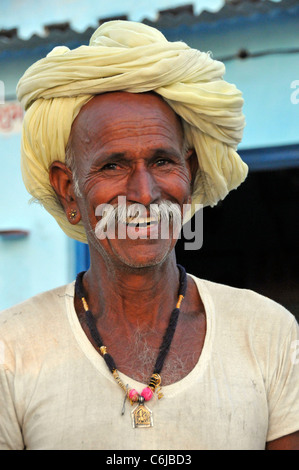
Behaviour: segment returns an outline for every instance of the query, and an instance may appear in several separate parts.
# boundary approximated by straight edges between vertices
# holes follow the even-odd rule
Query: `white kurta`
[[[132,406],[127,402],[123,417],[121,413],[124,394],[113,378],[102,358],[88,340],[80,325],[73,305],[74,283],[39,295],[1,313],[0,324],[0,449],[45,449],[165,450],[264,449],[266,442],[299,430],[299,342],[298,324],[293,316],[277,303],[250,291],[233,288],[194,278],[205,307],[207,322],[207,331],[203,349],[197,365],[184,379],[163,388],[164,398],[148,402],[148,407],[152,410],[154,426],[146,429],[133,429],[131,419]],[[145,385],[121,375],[124,382],[140,392]]]

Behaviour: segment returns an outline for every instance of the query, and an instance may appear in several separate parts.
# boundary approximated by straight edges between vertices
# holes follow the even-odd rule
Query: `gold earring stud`
[[[73,219],[75,218],[77,214],[77,210],[75,209],[73,209],[70,213],[70,218]]]

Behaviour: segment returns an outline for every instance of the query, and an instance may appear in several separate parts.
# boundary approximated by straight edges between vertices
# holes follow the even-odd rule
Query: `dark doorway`
[[[203,247],[197,251],[184,251],[184,237],[179,240],[176,248],[178,261],[191,273],[199,277],[237,287],[252,289],[275,300],[283,305],[299,318],[299,234],[298,225],[299,168],[284,170],[251,172],[245,182],[236,190],[231,192],[226,199],[213,208],[205,208],[203,212]]]

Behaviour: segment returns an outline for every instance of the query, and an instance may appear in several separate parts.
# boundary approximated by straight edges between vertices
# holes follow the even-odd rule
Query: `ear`
[[[81,220],[81,216],[79,208],[77,203],[73,185],[73,176],[71,171],[63,162],[56,161],[51,164],[49,171],[49,176],[50,182],[54,190],[58,197],[68,219],[71,224],[75,225]]]
[[[185,157],[187,166],[189,171],[191,186],[191,192],[193,189],[193,187],[197,171],[199,166],[198,161],[197,155],[194,149],[190,149],[186,154]]]

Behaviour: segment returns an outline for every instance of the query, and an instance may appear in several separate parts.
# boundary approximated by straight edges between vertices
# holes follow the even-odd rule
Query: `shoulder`
[[[296,322],[294,315],[283,306],[271,299],[252,290],[237,288],[197,278],[192,276],[203,298],[212,305],[217,319],[232,324],[245,325],[252,328],[256,328],[257,333],[260,331],[272,333],[275,329],[285,335]]]
[[[12,307],[0,312],[0,369],[4,367],[14,373],[26,366],[27,369],[34,368],[43,361],[44,357],[53,357],[53,351],[59,351],[63,354],[61,348],[64,343],[65,334],[68,330],[67,305],[73,295],[73,283],[37,295]],[[2,351],[2,363],[1,360],[1,349]]]
[[[68,284],[39,294],[0,312],[0,337],[6,336],[9,332],[13,337],[14,331],[18,336],[24,331],[32,328],[35,330],[40,323],[45,328],[49,322],[51,323],[61,310],[65,309],[65,300],[66,296],[72,296],[72,284]]]
[[[274,378],[279,376],[279,371],[287,373],[292,364],[292,360],[298,360],[298,354],[299,328],[295,316],[280,304],[252,290],[240,289],[212,282],[194,278],[206,308],[207,305],[207,318],[209,322],[210,334],[213,338],[214,352],[218,350],[225,357],[229,356],[229,363],[231,367],[234,359],[237,368],[245,360],[248,367],[253,367],[256,373],[261,375],[268,390],[274,382]]]

